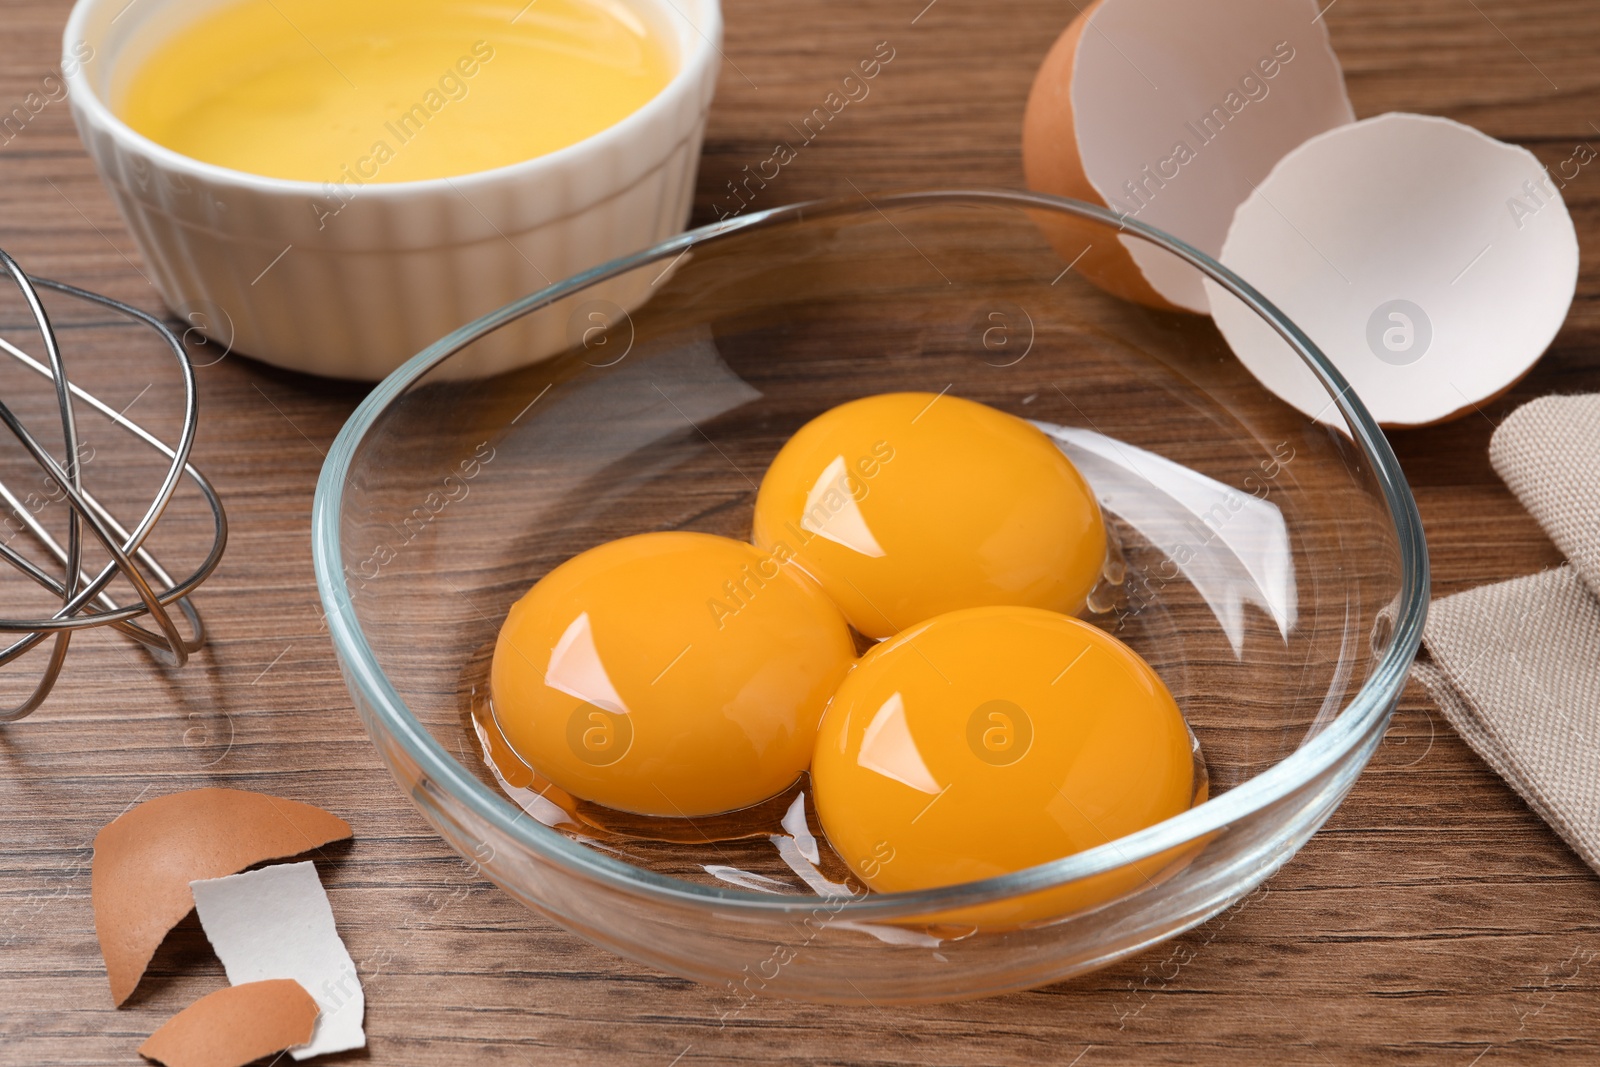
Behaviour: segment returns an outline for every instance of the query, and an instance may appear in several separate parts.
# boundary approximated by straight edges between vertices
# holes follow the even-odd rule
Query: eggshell
[[[1561,327],[1575,292],[1579,262],[1576,231],[1555,183],[1532,154],[1445,118],[1394,113],[1326,132],[1286,155],[1237,211],[1220,259],[1281,309],[1336,365],[1377,420],[1386,427],[1420,426],[1459,416],[1506,391],[1533,367]],[[1220,287],[1208,282],[1213,318],[1239,359],[1267,388],[1314,419],[1338,418],[1327,391],[1266,323]]]
[[[114,1001],[118,1006],[131,994],[164,936],[195,906],[189,882],[232,874],[265,860],[288,857],[352,835],[350,826],[342,819],[312,805],[252,792],[218,788],[205,788],[159,797],[132,808],[101,830],[95,840],[90,887],[97,931]]]
[[[322,1010],[311,1042],[290,1052],[296,1060],[363,1047],[366,1043],[364,1028],[365,996],[357,967],[338,933],[332,908],[312,861],[272,865],[222,878],[195,880],[191,885],[200,922],[231,983],[241,985],[269,979],[289,979],[297,981],[316,998]]]
[[[170,1018],[139,1047],[140,1054],[167,1067],[237,1067],[310,1040],[319,1013],[316,1001],[293,979],[276,979],[228,987],[209,994]]]
[[[1283,155],[1313,135],[1355,120],[1317,5],[1308,0],[1101,0],[1083,10],[1051,48],[1035,79],[1024,116],[1022,147],[1026,182],[1033,190],[1097,203],[1166,231],[1211,255],[1219,252],[1235,208]],[[1110,241],[1105,230],[1052,220],[1044,225],[1053,245],[1087,277],[1114,293],[1153,306],[1205,313],[1209,308],[1200,273],[1163,250],[1125,233]]]

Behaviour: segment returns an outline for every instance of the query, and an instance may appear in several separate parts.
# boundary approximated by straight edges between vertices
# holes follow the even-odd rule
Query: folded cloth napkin
[[[1415,670],[1455,729],[1593,868],[1600,872],[1600,395],[1543,398],[1517,409],[1493,435],[1489,456],[1496,470],[1569,560],[1556,569],[1442,598],[1433,603],[1423,639],[1432,660],[1419,662]]]

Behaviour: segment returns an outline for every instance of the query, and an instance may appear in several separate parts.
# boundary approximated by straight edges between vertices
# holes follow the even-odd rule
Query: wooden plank
[[[111,1010],[88,907],[87,847],[96,829],[141,795],[210,783],[264,789],[323,804],[350,817],[358,837],[322,870],[353,955],[364,967],[373,1063],[831,1063],[852,1064],[1459,1063],[1589,1057],[1600,1031],[1600,883],[1456,737],[1413,685],[1372,765],[1324,831],[1264,889],[1195,932],[1097,974],[1036,992],[947,1006],[830,1008],[762,1000],[724,1026],[725,995],[615,959],[525,911],[472,874],[429,831],[383,770],[344,695],[313,592],[308,539],[311,492],[325,451],[361,390],[315,382],[231,357],[200,372],[204,421],[197,457],[226,497],[235,531],[227,557],[201,598],[214,638],[193,669],[163,675],[112,635],[79,638],[54,700],[22,728],[0,731],[0,1063],[134,1063],[134,1048],[163,1018],[222,982],[221,971],[191,919],[158,955],[152,977],[124,1011]],[[746,210],[812,197],[941,185],[1019,185],[1018,123],[1033,69],[1073,9],[1050,1],[729,2],[725,62],[695,200],[697,222],[731,209],[734,183],[882,41],[895,51],[867,98],[851,105]],[[1326,15],[1360,115],[1403,109],[1444,114],[1529,147],[1552,165],[1581,141],[1600,143],[1600,26],[1589,0],[1334,0]],[[1538,570],[1560,558],[1491,472],[1484,453],[1494,424],[1527,398],[1600,387],[1600,172],[1588,167],[1564,191],[1586,246],[1578,302],[1549,356],[1511,395],[1456,423],[1394,437],[1423,510],[1439,594]],[[156,308],[133,245],[81,152],[64,104],[52,101],[0,148],[0,243],[31,269]],[[55,66],[65,0],[8,0],[0,42],[0,111],[21,102]],[[89,339],[73,350],[75,371],[108,396],[133,397],[151,376],[107,341]],[[146,417],[171,418],[152,394]]]

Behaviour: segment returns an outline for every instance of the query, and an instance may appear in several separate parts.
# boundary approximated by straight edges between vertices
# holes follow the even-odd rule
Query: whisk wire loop
[[[67,508],[65,545],[55,537],[10,488],[0,481],[0,501],[20,519],[23,527],[63,569],[58,577],[7,544],[0,543],[0,557],[62,602],[52,616],[20,619],[0,618],[0,632],[23,635],[0,651],[0,665],[9,664],[46,641],[53,647],[28,696],[8,709],[0,708],[0,723],[17,721],[42,704],[59,677],[72,633],[95,626],[110,625],[147,649],[164,665],[179,667],[206,643],[206,628],[188,596],[216,569],[227,543],[227,519],[216,489],[189,461],[198,426],[197,387],[193,367],[182,342],[161,320],[131,305],[64,283],[28,276],[10,255],[0,249],[0,267],[19,290],[43,342],[44,362],[0,336],[0,351],[52,383],[67,462],[60,462],[27,428],[8,405],[0,399],[0,419],[44,474]],[[156,331],[176,359],[184,389],[183,423],[175,445],[170,445],[69,379],[54,329],[37,290],[46,289],[98,305]],[[82,402],[169,460],[158,490],[136,525],[127,529],[84,485],[74,399]],[[213,524],[212,546],[194,572],[177,581],[144,545],[185,477],[199,490],[209,506]],[[90,576],[83,565],[85,528],[110,558],[98,572]],[[121,575],[137,595],[137,603],[120,604],[107,589]],[[175,604],[190,633],[185,636],[169,608]],[[154,628],[132,621],[148,615]]]

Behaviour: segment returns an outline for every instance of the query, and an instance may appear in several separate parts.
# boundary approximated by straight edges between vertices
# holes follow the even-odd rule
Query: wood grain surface
[[[362,389],[291,376],[233,355],[199,371],[203,424],[195,458],[224,494],[234,531],[227,558],[198,598],[212,642],[188,669],[165,674],[114,634],[75,640],[62,684],[42,712],[0,733],[0,1064],[136,1064],[138,1043],[172,1013],[223,983],[221,969],[191,917],[158,953],[150,974],[125,1009],[112,1010],[89,907],[88,866],[94,832],[140,797],[208,784],[258,789],[323,805],[351,820],[357,839],[319,866],[367,991],[370,1051],[342,1058],[383,1064],[752,1063],[909,1064],[1389,1063],[1482,1064],[1593,1061],[1600,1025],[1600,882],[1454,734],[1413,684],[1379,753],[1329,825],[1268,884],[1200,929],[1088,977],[1026,994],[945,1006],[830,1008],[763,1000],[722,1026],[723,994],[616,959],[528,913],[469,871],[400,795],[365,737],[340,680],[313,590],[308,533],[312,490],[325,451]],[[726,59],[708,131],[694,214],[699,223],[726,209],[733,181],[883,40],[896,51],[866,99],[853,104],[760,194],[759,206],[849,191],[1021,183],[1018,124],[1033,70],[1075,5],[1041,0],[727,0]],[[1446,115],[1527,147],[1552,166],[1600,139],[1600,23],[1591,0],[1334,0],[1326,15],[1359,116],[1397,109]],[[1559,557],[1494,475],[1485,453],[1492,427],[1518,404],[1543,393],[1600,389],[1600,169],[1586,166],[1564,191],[1586,249],[1572,316],[1544,361],[1512,394],[1452,424],[1394,435],[1426,520],[1437,595],[1537,570]],[[0,243],[28,268],[158,309],[136,251],[80,148],[64,103],[50,98],[66,0],[0,0],[0,113],[36,94],[46,103],[0,135]],[[89,313],[64,320],[73,368],[98,395],[169,427],[175,408],[158,359]],[[165,551],[176,560],[199,545],[202,531],[178,512]],[[7,302],[0,327],[17,329],[16,304]]]

